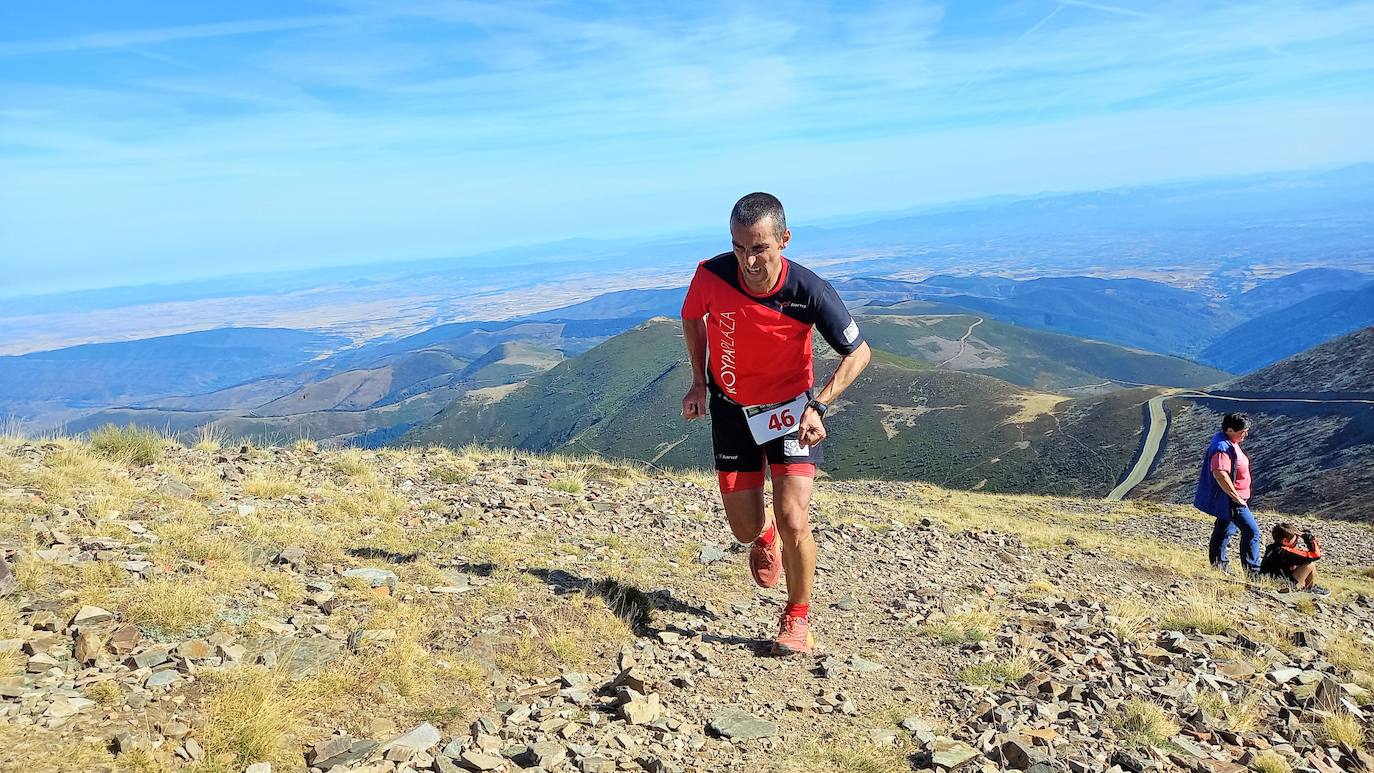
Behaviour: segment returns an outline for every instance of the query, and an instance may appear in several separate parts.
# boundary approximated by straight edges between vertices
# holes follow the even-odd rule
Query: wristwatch
[[[816,411],[819,417],[823,418],[828,409],[828,405],[827,404],[816,399],[811,399],[805,407],[813,409]]]

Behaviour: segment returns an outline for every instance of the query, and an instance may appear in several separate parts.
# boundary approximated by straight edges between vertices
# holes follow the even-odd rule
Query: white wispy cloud
[[[0,174],[12,182],[0,194],[0,257],[42,253],[56,266],[90,252],[174,256],[214,238],[216,255],[328,256],[368,249],[385,258],[458,252],[477,244],[700,225],[693,213],[738,189],[778,185],[818,214],[900,206],[951,197],[1031,189],[1038,174],[1047,189],[1273,165],[1370,157],[1352,137],[1374,95],[1374,2],[1155,3],[1133,7],[1068,0],[1018,3],[988,15],[962,4],[795,2],[762,9],[729,5],[686,6],[594,15],[577,5],[341,0],[322,15],[216,22],[0,43],[7,64],[0,89]],[[1169,144],[1190,135],[1207,148],[1238,132],[1246,135],[1209,159]],[[88,223],[90,234],[43,231],[49,212]],[[624,225],[619,219],[673,211],[681,221]],[[65,80],[52,57],[81,65],[86,78]],[[514,225],[509,212],[538,213],[536,231]],[[1302,148],[1261,149],[1279,137]],[[1278,128],[1246,127],[1268,113]]]

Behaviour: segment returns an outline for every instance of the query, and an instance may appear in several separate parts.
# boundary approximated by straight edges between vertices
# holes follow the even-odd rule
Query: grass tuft
[[[988,640],[1001,624],[1001,618],[987,607],[954,614],[942,622],[927,624],[920,629],[923,634],[936,639],[942,644],[955,645],[972,642],[979,642]]]
[[[311,702],[304,689],[292,683],[284,670],[245,666],[234,670],[210,675],[211,693],[206,703],[202,743],[209,759],[230,758],[239,769],[253,763],[267,761],[286,769],[294,769],[300,766],[300,751],[289,747],[288,741],[301,731]]]
[[[197,430],[192,449],[198,451],[211,453],[220,451],[228,440],[226,432],[221,428],[213,424],[203,424]]]
[[[1182,601],[1159,623],[1164,630],[1196,630],[1202,633],[1212,635],[1224,633],[1237,623],[1236,619],[1226,608],[1215,593],[1197,592]]]
[[[1241,698],[1234,698],[1215,690],[1204,690],[1197,695],[1195,703],[1208,717],[1216,721],[1222,729],[1238,733],[1254,731],[1259,726],[1260,712],[1260,694],[1251,693]]]
[[[133,587],[129,592],[130,597],[125,605],[125,619],[158,636],[173,637],[184,636],[207,627],[216,620],[220,609],[220,600],[213,594],[210,582],[184,578],[162,578]]]
[[[83,691],[86,697],[103,707],[115,705],[120,699],[122,694],[117,683],[112,680],[97,683],[86,687]]]
[[[303,493],[303,489],[297,482],[280,477],[269,477],[260,475],[248,479],[244,482],[242,487],[245,494],[261,499],[274,499],[290,495],[295,495]]]
[[[575,495],[581,495],[584,491],[584,483],[580,478],[572,476],[564,476],[559,478],[549,485],[551,489]]]
[[[971,685],[987,687],[993,687],[1016,682],[1025,677],[1031,670],[1031,661],[1026,655],[1018,655],[1012,658],[1004,660],[996,660],[969,666],[961,670],[958,675],[961,680]]]
[[[897,748],[871,748],[854,747],[831,744],[809,743],[800,746],[782,759],[775,759],[768,769],[773,773],[814,773],[818,771],[829,773],[904,773],[912,768],[905,752]]]
[[[1331,714],[1323,719],[1323,736],[1332,741],[1356,748],[1361,747],[1365,739],[1364,728],[1358,719],[1346,711],[1340,711]]]
[[[169,443],[168,439],[154,431],[140,428],[133,424],[122,427],[110,424],[91,432],[90,444],[93,451],[109,459],[137,466],[150,466],[160,458],[163,450]]]
[[[1136,699],[1125,702],[1112,719],[1111,726],[1123,735],[1127,743],[1143,746],[1158,746],[1165,743],[1180,731],[1179,724],[1159,705],[1149,701]]]
[[[1272,751],[1264,751],[1257,755],[1251,763],[1252,769],[1258,773],[1292,773],[1292,768],[1288,760],[1276,752]]]
[[[1155,609],[1140,599],[1132,597],[1124,597],[1109,603],[1108,623],[1115,636],[1124,641],[1139,640],[1148,630],[1150,615]]]

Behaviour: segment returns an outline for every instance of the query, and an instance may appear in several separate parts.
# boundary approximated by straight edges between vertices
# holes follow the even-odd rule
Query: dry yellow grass
[[[958,675],[961,680],[971,685],[989,687],[1017,682],[1028,674],[1032,667],[1031,660],[1025,655],[1018,655],[1008,659],[1000,659],[973,665],[962,669]]]
[[[1109,613],[1107,623],[1120,640],[1138,640],[1148,631],[1151,616],[1156,608],[1139,598],[1127,596],[1114,599],[1108,602]]]
[[[1138,699],[1127,701],[1112,718],[1111,724],[1129,744],[1160,746],[1178,733],[1180,728],[1176,720],[1162,707],[1152,702]]]
[[[304,492],[304,488],[296,481],[277,476],[256,475],[242,483],[242,489],[245,494],[262,499],[274,499],[290,495],[298,495]]]
[[[83,692],[87,698],[94,701],[101,706],[110,706],[115,704],[121,696],[121,692],[117,683],[111,680],[96,683],[83,689]]]
[[[877,748],[870,746],[830,744],[811,742],[774,755],[767,769],[772,773],[815,773],[822,771],[829,773],[903,773],[912,769],[908,757],[910,751],[903,747],[893,748]]]
[[[1363,745],[1365,738],[1365,730],[1360,720],[1349,713],[1344,711],[1337,711],[1325,717],[1322,724],[1323,736],[1332,741],[1354,747],[1359,747]]]
[[[330,464],[332,469],[349,477],[362,480],[370,480],[374,477],[371,469],[362,452],[356,449],[348,449],[333,456]]]
[[[1207,634],[1220,634],[1238,624],[1238,619],[1227,607],[1214,588],[1194,588],[1179,599],[1160,622],[1160,627],[1167,630],[1195,630]]]
[[[163,635],[173,637],[184,636],[209,627],[217,618],[223,604],[212,582],[189,577],[164,577],[128,589],[120,603],[124,619]]]
[[[577,495],[582,494],[585,489],[584,483],[581,477],[568,475],[559,478],[550,484],[550,488],[567,493]]]
[[[1360,674],[1365,680],[1374,679],[1374,649],[1366,638],[1343,632],[1329,643],[1325,653],[1328,660],[1333,664],[1353,674]]]
[[[28,773],[63,773],[109,769],[113,760],[101,740],[65,736],[57,732],[5,723],[0,725],[0,770]]]
[[[115,461],[137,466],[151,466],[161,457],[163,450],[171,443],[168,438],[156,432],[131,425],[121,428],[111,424],[103,427],[91,433],[90,446],[95,453]]]
[[[205,719],[201,740],[209,760],[229,759],[237,770],[253,763],[266,761],[284,769],[294,769],[300,766],[300,751],[288,745],[291,739],[304,730],[306,718],[313,706],[313,697],[305,686],[291,680],[284,670],[252,666],[206,675],[210,693],[204,704]]]
[[[16,651],[8,651],[6,652],[0,652],[0,677],[4,677],[23,673],[27,662],[27,658],[23,653]]]
[[[205,424],[198,428],[192,446],[192,450],[208,453],[219,452],[228,441],[227,433],[221,428],[213,424]]]
[[[1256,692],[1240,696],[1230,696],[1214,690],[1205,690],[1198,694],[1195,701],[1197,706],[1223,729],[1239,733],[1253,731],[1258,727],[1260,716],[1260,694]]]
[[[969,642],[987,641],[1002,623],[1002,617],[984,604],[972,609],[952,615],[942,622],[930,623],[921,627],[921,634],[938,639],[943,644],[953,645]]]
[[[1250,765],[1256,773],[1291,773],[1292,767],[1288,760],[1276,752],[1272,751],[1266,751],[1257,755]]]

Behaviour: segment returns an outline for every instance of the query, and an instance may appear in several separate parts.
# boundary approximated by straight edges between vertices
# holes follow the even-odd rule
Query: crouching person
[[[1317,538],[1309,531],[1300,532],[1289,523],[1278,523],[1272,529],[1273,541],[1266,549],[1261,565],[1261,574],[1292,583],[1299,589],[1319,595],[1329,595],[1329,591],[1315,583],[1317,574],[1315,562],[1321,558],[1321,545]],[[1299,539],[1303,542],[1300,548]]]

